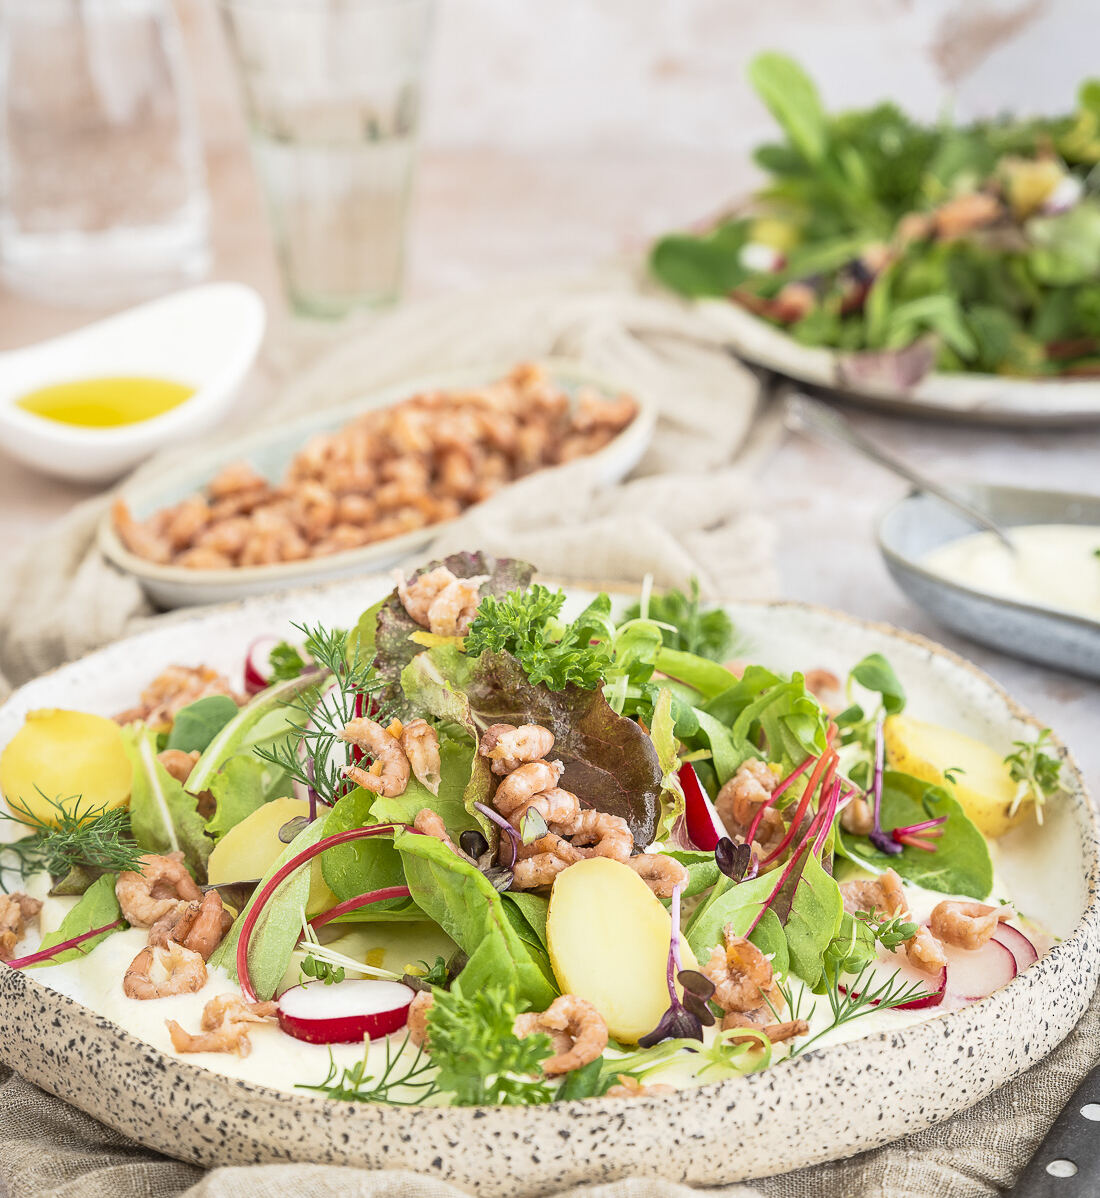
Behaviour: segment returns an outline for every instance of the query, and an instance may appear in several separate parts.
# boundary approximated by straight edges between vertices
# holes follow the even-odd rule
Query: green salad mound
[[[786,331],[801,345],[840,350],[845,381],[857,382],[872,371],[907,386],[931,370],[1030,376],[1096,376],[1100,369],[1100,79],[1081,85],[1076,110],[1064,116],[925,125],[912,120],[893,103],[837,114],[826,113],[812,79],[792,60],[771,52],[753,60],[749,79],[785,134],[783,140],[758,147],[754,159],[770,178],[741,209],[701,234],[671,234],[652,247],[651,270],[666,286],[689,297],[724,297]]]

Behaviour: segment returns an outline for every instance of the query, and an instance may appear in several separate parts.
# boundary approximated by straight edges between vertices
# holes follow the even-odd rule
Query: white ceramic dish
[[[1100,379],[1026,379],[984,374],[932,372],[907,389],[879,380],[857,378],[845,368],[845,356],[829,349],[801,345],[786,333],[730,301],[716,299],[696,301],[696,306],[735,353],[752,363],[807,384],[819,386],[860,403],[899,413],[1004,425],[1054,426],[1100,422]]]
[[[201,570],[154,564],[129,552],[121,542],[108,513],[99,526],[99,548],[110,561],[137,578],[154,603],[164,608],[223,602],[280,589],[381,570],[418,551],[448,527],[440,523],[350,551],[295,562],[217,570]],[[185,463],[162,473],[154,480],[131,483],[122,489],[122,497],[140,520],[204,487],[226,463],[244,458],[268,478],[280,478],[293,456],[312,435],[337,429],[365,410],[391,405],[423,390],[480,386],[505,375],[513,363],[425,376],[377,391],[339,407],[237,438],[196,454]],[[637,416],[616,438],[589,459],[600,484],[620,481],[638,464],[652,436],[657,413],[652,401],[630,388],[640,407]],[[623,388],[571,361],[544,359],[544,364],[557,384],[569,391],[587,385],[611,397]]]
[[[564,1187],[638,1175],[706,1185],[757,1177],[863,1151],[949,1118],[1042,1059],[1073,1027],[1089,1002],[1100,970],[1100,847],[1098,824],[1078,769],[1065,754],[1067,794],[1052,804],[1041,830],[1027,824],[1000,842],[1001,875],[1022,908],[1065,939],[1007,986],[981,1002],[917,1025],[817,1051],[763,1073],[661,1097],[562,1103],[536,1108],[401,1108],[334,1102],[227,1078],[161,1052],[120,1027],[49,989],[47,971],[0,971],[0,1056],[26,1077],[151,1148],[207,1166],[300,1160],[374,1168],[413,1169],[487,1198],[532,1198]],[[292,619],[347,623],[387,589],[389,581],[376,577],[182,615],[29,683],[0,708],[0,744],[6,743],[30,708],[62,704],[109,712],[125,707],[150,676],[171,662],[207,662],[232,674],[240,669],[242,650],[258,632],[283,632]],[[842,673],[870,650],[886,653],[908,690],[912,714],[951,725],[1007,752],[1013,739],[1034,736],[1040,725],[976,668],[928,640],[819,609],[793,604],[738,604],[728,607],[754,657],[781,669],[819,665]],[[572,592],[577,605],[591,596]]]
[[[43,472],[68,479],[99,482],[117,478],[160,447],[178,443],[210,429],[228,410],[258,351],[266,320],[263,302],[255,291],[240,283],[222,282],[191,288],[139,306],[66,335],[0,355],[0,443],[6,453]],[[195,387],[195,393],[180,405],[160,415],[135,424],[108,428],[83,428],[52,421],[19,408],[14,401],[34,390],[56,383],[119,375],[161,378]]]

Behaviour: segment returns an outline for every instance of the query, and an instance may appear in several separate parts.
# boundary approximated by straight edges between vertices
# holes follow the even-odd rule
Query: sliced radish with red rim
[[[1013,951],[994,937],[977,949],[971,951],[943,944],[943,949],[947,958],[948,994],[971,1001],[986,997],[1010,982],[1017,975],[1017,963]]]
[[[336,983],[308,982],[285,991],[278,999],[278,1020],[283,1031],[298,1039],[317,1044],[350,1043],[361,1041],[366,1036],[373,1038],[388,1035],[405,1026],[409,1007],[415,995],[411,988],[397,981],[369,980],[346,980]]]
[[[254,695],[267,688],[271,682],[270,652],[280,642],[278,637],[266,635],[254,639],[247,650],[243,673],[245,690],[248,695]]]
[[[1039,954],[1037,949],[1030,939],[1020,930],[1002,922],[994,933],[992,938],[1005,947],[1011,952],[1015,960],[1017,973],[1021,972],[1035,962],[1038,958]]]

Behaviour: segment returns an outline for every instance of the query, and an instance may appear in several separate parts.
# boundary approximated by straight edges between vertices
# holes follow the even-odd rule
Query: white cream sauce
[[[935,549],[920,560],[923,566],[949,580],[1000,597],[1058,609],[1100,620],[1100,559],[1095,552],[1100,548],[1100,526],[1053,524],[1013,527],[1009,534],[1018,551],[1013,555],[992,532],[982,532],[960,538]]]
[[[211,968],[206,985],[198,993],[145,1001],[127,998],[122,989],[122,978],[131,960],[147,943],[147,931],[134,928],[111,935],[83,959],[33,970],[33,978],[89,1007],[169,1055],[176,1056],[164,1021],[174,1019],[189,1031],[197,1031],[203,1006],[214,995],[240,992],[221,969]],[[320,1084],[330,1069],[329,1047],[308,1044],[283,1033],[274,1023],[250,1029],[251,1053],[244,1058],[228,1053],[184,1054],[181,1059],[225,1075],[292,1092],[298,1083]],[[360,961],[372,950],[370,963],[399,973],[409,963],[431,960],[451,947],[435,926],[424,924],[394,924],[355,929],[332,946]],[[920,1010],[877,1009],[823,1035],[813,1047],[824,1047],[929,1021],[967,1004],[947,996],[939,1006]],[[694,1077],[695,1064],[686,1054],[653,1074],[650,1080],[685,1086],[721,1079],[722,1073]],[[828,1001],[791,980],[802,992],[801,1015],[809,1021],[811,1036],[832,1021]],[[906,884],[912,920],[925,923],[937,902],[956,897]],[[42,913],[42,932],[53,930],[76,900],[47,898]],[[340,1070],[362,1060],[363,1044],[332,1045],[332,1060]],[[382,1069],[386,1048],[384,1040],[370,1045],[370,1065],[375,1074]],[[288,970],[283,987],[295,984],[299,979],[297,959]],[[25,889],[43,896],[48,881],[36,878]],[[995,882],[991,904],[1008,898],[999,882]],[[401,1035],[391,1037],[391,1051],[401,1043]],[[781,1058],[784,1050],[778,1046],[773,1061]],[[1042,952],[1050,944],[1036,944]]]

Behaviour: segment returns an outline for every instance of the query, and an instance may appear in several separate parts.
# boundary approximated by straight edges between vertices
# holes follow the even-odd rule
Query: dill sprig
[[[304,636],[315,667],[329,674],[332,682],[318,697],[307,692],[290,704],[304,714],[303,726],[273,745],[256,747],[254,753],[282,770],[294,780],[313,791],[322,803],[332,806],[349,790],[343,771],[350,761],[351,746],[340,739],[339,734],[347,724],[358,716],[370,713],[372,718],[384,723],[389,715],[388,708],[378,706],[376,697],[386,684],[374,667],[373,660],[361,660],[357,652],[349,659],[347,637],[345,631],[294,624]]]
[[[105,872],[120,872],[140,868],[141,848],[132,840],[128,812],[120,807],[108,809],[105,805],[94,805],[79,796],[52,799],[36,787],[48,807],[49,816],[44,818],[20,799],[7,799],[11,812],[0,812],[0,818],[8,820],[28,829],[31,834],[15,842],[0,846],[0,861],[5,854],[15,859],[14,867],[22,877],[44,871],[55,879],[63,877],[76,867]]]
[[[423,1076],[434,1068],[423,1047],[419,1048],[411,1062],[400,1068],[410,1038],[406,1035],[399,1048],[394,1052],[390,1038],[386,1039],[384,1067],[378,1077],[368,1072],[370,1041],[366,1040],[362,1059],[352,1066],[339,1070],[330,1050],[330,1066],[326,1078],[319,1084],[297,1083],[296,1088],[319,1092],[331,1099],[342,1101],[379,1102],[405,1106],[420,1104],[439,1091],[434,1079]],[[409,1098],[391,1098],[391,1092],[400,1089],[413,1091],[416,1096]]]

